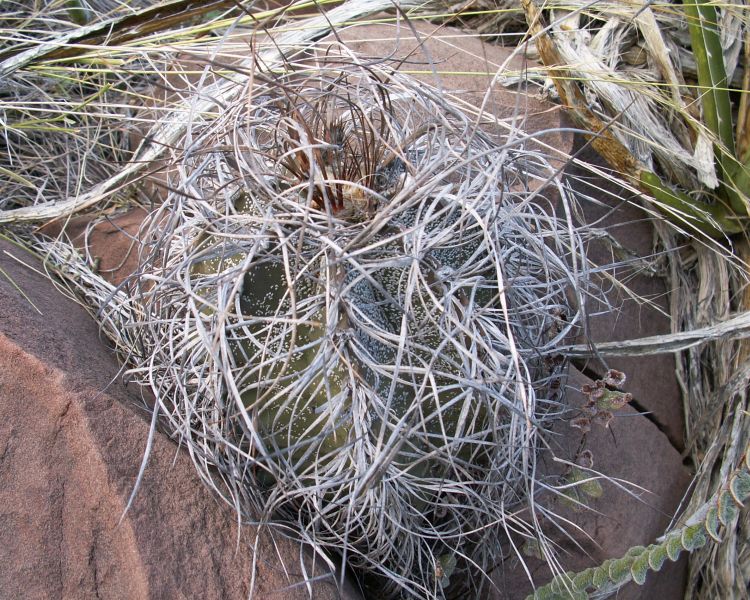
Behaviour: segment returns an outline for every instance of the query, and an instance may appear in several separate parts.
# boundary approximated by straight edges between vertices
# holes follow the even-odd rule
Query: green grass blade
[[[656,174],[643,170],[640,174],[640,186],[664,206],[662,210],[670,216],[674,222],[678,217],[686,224],[713,238],[720,238],[743,231],[744,227],[741,221],[731,216],[730,211],[724,210],[720,204],[708,204],[691,197],[684,193],[666,186]]]
[[[33,189],[35,186],[32,182],[20,175],[4,167],[0,166],[0,175],[8,178],[20,184]]]
[[[5,270],[0,267],[0,273],[22,296],[40,315],[43,315],[42,311],[37,307],[34,303],[19,285]]]
[[[688,23],[693,51],[697,66],[701,100],[705,123],[724,147],[724,151],[734,156],[733,123],[729,93],[727,86],[727,76],[723,60],[723,53],[719,34],[716,9],[712,5],[692,0],[683,0]]]
[[[735,154],[734,129],[728,85],[719,31],[716,8],[710,4],[696,0],[682,0],[687,18],[693,52],[696,62],[698,74],[699,91],[705,124],[718,140],[715,146],[716,158],[722,181],[722,191],[735,212],[741,215],[748,214],[748,196],[742,182],[738,185],[738,172],[742,170],[742,165],[738,164]]]

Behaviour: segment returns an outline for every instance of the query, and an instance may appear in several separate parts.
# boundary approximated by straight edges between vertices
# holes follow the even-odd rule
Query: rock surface
[[[583,448],[593,453],[593,469],[617,480],[622,486],[602,480],[603,493],[600,498],[581,497],[587,507],[578,507],[558,498],[543,500],[544,505],[557,514],[561,522],[568,519],[567,535],[561,532],[551,533],[551,539],[559,545],[560,561],[565,570],[576,572],[603,563],[607,558],[620,558],[633,546],[651,544],[664,533],[671,520],[690,481],[679,454],[654,424],[629,406],[617,412],[608,429],[596,423],[587,435],[563,422],[552,431],[553,449],[558,457],[574,457]],[[686,578],[686,562],[684,554],[676,563],[667,562],[658,573],[650,573],[642,587],[629,583],[617,593],[618,600],[632,600],[656,598],[663,600],[677,600],[683,598]],[[520,569],[517,559],[512,558],[496,570],[493,580],[497,587],[493,592],[492,600],[515,600],[531,593],[531,585]],[[569,380],[568,401],[573,407],[586,404],[579,388],[592,381],[573,369]],[[531,576],[536,583],[548,582],[551,576],[546,564],[525,556]],[[544,455],[539,470],[554,483],[554,476],[564,474],[565,466],[550,461],[549,455]]]
[[[58,221],[50,223],[41,228],[42,232],[51,237],[59,236],[64,228],[66,238],[79,249],[89,264],[95,264],[97,273],[114,285],[119,285],[127,277],[134,273],[138,266],[139,244],[139,233],[142,223],[147,213],[144,209],[136,208],[124,213],[102,218],[93,224],[90,217],[84,216],[74,217],[62,223]]]
[[[309,597],[300,568],[301,546],[263,530],[256,553],[253,548],[258,530],[247,525],[238,530],[234,513],[202,485],[187,454],[161,434],[157,434],[142,484],[128,513],[120,520],[137,476],[149,429],[146,413],[135,408],[137,398],[120,383],[115,359],[100,341],[95,323],[82,309],[55,289],[51,282],[8,256],[12,256],[40,270],[41,265],[31,256],[5,242],[0,244],[0,477],[0,598],[101,598],[122,599],[167,598],[246,599],[254,589],[254,598],[283,600]],[[314,599],[357,598],[351,588],[339,595],[335,578],[320,568],[321,578],[314,583]]]
[[[518,141],[518,146],[543,151],[554,166],[563,166],[573,146],[573,134],[564,128],[566,124],[563,108],[544,100],[532,89],[528,90],[523,86],[506,87],[502,85],[504,78],[520,74],[537,65],[526,60],[521,53],[510,48],[488,44],[455,28],[421,22],[412,23],[418,37],[404,24],[385,24],[349,27],[337,32],[336,39],[344,42],[347,49],[356,53],[366,60],[376,60],[388,57],[388,64],[443,92],[472,114],[479,114],[479,108],[486,116],[492,116],[494,123],[484,123],[484,129],[504,137],[509,135]],[[320,45],[324,48],[335,39],[330,36]]]
[[[545,501],[562,519],[569,519],[568,536],[559,533],[551,537],[560,546],[560,562],[564,570],[579,571],[623,555],[632,546],[650,544],[663,534],[673,517],[691,480],[682,460],[683,441],[682,400],[675,374],[674,357],[669,354],[647,357],[606,357],[604,362],[592,360],[576,365],[586,373],[571,368],[567,401],[572,407],[585,405],[580,386],[602,376],[609,367],[623,371],[628,377],[623,389],[634,396],[633,402],[617,413],[608,430],[597,424],[587,436],[563,422],[551,433],[556,455],[573,461],[583,448],[592,451],[595,470],[626,483],[624,488],[603,482],[604,496],[586,502],[591,510],[574,509],[557,499]],[[654,253],[654,226],[630,195],[621,188],[574,165],[565,172],[576,191],[595,200],[581,202],[582,221],[600,228],[615,244],[601,239],[587,243],[587,256],[594,264],[609,265],[622,260],[629,263],[610,271],[616,281],[627,288],[614,285],[603,277],[597,277],[607,302],[590,302],[589,334],[594,341],[611,341],[670,333],[668,290]],[[659,573],[650,573],[644,586],[629,584],[617,593],[617,599],[659,598],[665,600],[683,599],[686,579],[686,559],[684,554],[677,563],[667,563]],[[524,598],[533,588],[513,557],[494,573],[494,600]],[[525,556],[533,581],[538,584],[549,581],[551,574],[542,562]],[[575,149],[581,159],[603,167],[601,159],[584,148],[584,141],[577,138]],[[548,460],[541,463],[540,472],[550,477],[560,474],[563,467]]]
[[[669,312],[669,296],[664,269],[667,262],[655,256],[654,226],[632,195],[613,183],[599,178],[593,178],[581,168],[571,167],[567,173],[578,192],[596,198],[597,202],[582,203],[583,219],[607,232],[615,244],[602,240],[588,243],[587,255],[595,264],[606,265],[621,261],[627,264],[610,271],[613,278],[627,288],[618,288],[600,277],[602,287],[609,290],[606,296],[609,305],[593,302],[590,306],[589,336],[596,342],[617,341],[672,333]],[[608,367],[623,371],[628,377],[627,391],[634,395],[634,405],[665,435],[678,452],[684,451],[684,428],[681,392],[677,381],[674,354],[664,354],[644,358],[634,357],[605,357],[604,362],[590,361],[583,368],[588,375],[602,376]],[[587,162],[603,166],[603,161],[591,151],[584,150],[580,157]]]

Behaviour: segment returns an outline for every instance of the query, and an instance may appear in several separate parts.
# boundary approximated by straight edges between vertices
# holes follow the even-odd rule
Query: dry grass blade
[[[577,357],[589,357],[598,355],[607,356],[641,356],[666,353],[679,352],[698,346],[721,340],[728,341],[750,337],[750,312],[744,312],[724,321],[689,331],[682,331],[675,333],[617,342],[604,342],[597,344],[595,351],[588,346],[582,345],[571,346],[565,349],[565,353],[572,358]]]
[[[693,100],[670,56],[670,47],[655,13],[648,5],[616,6],[599,3],[587,3],[539,8],[533,0],[525,0],[523,4],[532,41],[544,64],[561,100],[581,127],[591,132],[593,146],[617,171],[649,197],[648,201],[688,231],[720,239],[742,230],[740,203],[736,188],[744,175],[734,161],[732,147],[709,124],[704,126],[693,107]],[[635,40],[649,63],[629,66],[627,49],[632,49]],[[723,86],[718,96],[728,103],[728,92]],[[717,117],[726,133],[727,114]],[[695,190],[711,198],[704,201]],[[696,94],[704,95],[708,92],[699,88]],[[690,191],[685,194],[673,186]],[[715,162],[719,164],[719,178]]]

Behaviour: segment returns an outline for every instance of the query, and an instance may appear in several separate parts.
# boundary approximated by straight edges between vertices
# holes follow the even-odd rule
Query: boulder
[[[34,257],[5,242],[0,242],[0,533],[0,598],[182,598],[247,599],[252,591],[254,598],[284,600],[294,598],[358,598],[353,588],[339,589],[338,580],[319,558],[313,568],[310,552],[268,527],[260,528],[238,524],[235,513],[202,484],[187,453],[161,433],[156,434],[142,482],[129,510],[125,511],[146,449],[149,423],[143,400],[121,383],[115,359],[100,340],[95,321],[40,273],[42,266]],[[301,565],[318,578],[307,588]]]
[[[80,250],[90,265],[94,265],[97,273],[114,285],[118,285],[137,269],[140,249],[139,232],[147,211],[141,208],[135,208],[125,212],[99,218],[94,224],[89,216],[79,216],[46,224],[41,228],[41,232],[51,237],[57,237],[63,233]]]
[[[477,37],[455,28],[423,22],[413,22],[411,28],[403,23],[390,23],[342,28],[335,37],[330,36],[321,42],[322,52],[336,41],[365,61],[387,58],[388,64],[441,91],[471,114],[483,115],[485,122],[482,128],[503,137],[510,135],[518,141],[518,146],[543,152],[552,165],[561,166],[566,164],[573,146],[574,138],[561,107],[545,100],[535,90],[520,83],[509,88],[502,85],[508,77],[517,76],[538,65],[527,60],[518,49],[484,43]]]
[[[573,461],[583,448],[592,452],[595,470],[619,481],[623,486],[603,482],[604,493],[600,499],[588,499],[586,508],[574,508],[558,498],[543,500],[547,507],[568,523],[565,533],[546,528],[559,548],[562,569],[576,572],[623,555],[631,546],[652,544],[668,528],[692,479],[680,456],[684,448],[682,398],[675,372],[674,355],[667,354],[647,357],[606,357],[602,360],[577,361],[568,381],[567,403],[574,408],[586,404],[580,387],[602,376],[610,368],[625,372],[627,379],[622,391],[633,394],[633,401],[618,413],[608,428],[596,424],[587,435],[563,421],[549,434],[556,457]],[[654,225],[633,195],[611,181],[593,175],[586,169],[571,163],[564,171],[569,183],[583,197],[595,198],[581,202],[581,222],[597,227],[608,236],[588,242],[585,254],[594,266],[624,262],[605,276],[594,275],[594,281],[604,292],[600,299],[590,301],[586,334],[596,343],[670,333],[669,294],[666,278],[654,253],[655,239]],[[533,590],[528,576],[538,585],[549,581],[552,575],[546,564],[528,556],[523,558],[530,568],[527,577],[512,553],[510,559],[499,566],[493,576],[493,600],[522,599]],[[684,555],[675,563],[667,562],[659,573],[649,573],[644,587],[631,583],[618,592],[617,599],[658,598],[676,600],[683,598],[687,574],[687,561]],[[584,162],[604,167],[602,160],[589,149],[580,135],[575,138],[575,154]],[[565,469],[545,453],[539,468],[541,475],[555,480]]]

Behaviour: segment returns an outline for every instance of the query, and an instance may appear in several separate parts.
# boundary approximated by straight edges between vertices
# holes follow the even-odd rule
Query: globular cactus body
[[[437,597],[471,564],[487,569],[499,557],[498,533],[520,513],[509,508],[535,502],[528,486],[535,470],[537,437],[560,386],[559,346],[580,323],[581,276],[574,269],[580,242],[575,231],[542,210],[529,183],[549,179],[552,170],[540,155],[515,146],[512,140],[477,129],[474,121],[432,89],[385,70],[339,64],[327,56],[328,63],[272,81],[257,77],[245,100],[193,131],[166,204],[151,216],[139,279],[132,280],[132,312],[145,317],[129,328],[152,368],[149,380],[173,429],[185,440],[202,466],[216,465],[237,507],[296,520],[301,535],[319,547],[344,551],[351,565],[386,576],[386,595],[400,588],[423,597]],[[206,479],[215,485],[216,475],[206,471]]]

